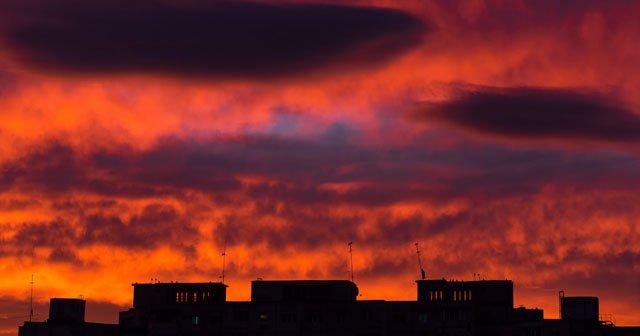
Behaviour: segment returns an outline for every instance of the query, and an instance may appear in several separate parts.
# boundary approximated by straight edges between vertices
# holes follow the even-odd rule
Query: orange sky
[[[568,295],[598,295],[602,313],[612,313],[620,325],[640,325],[640,195],[640,46],[640,8],[635,1],[513,1],[491,0],[447,1],[353,1],[332,7],[310,6],[307,1],[278,1],[274,4],[209,7],[200,2],[115,8],[106,1],[66,2],[54,9],[41,0],[27,2],[7,1],[0,13],[0,203],[0,334],[13,334],[28,310],[26,300],[31,273],[35,274],[38,319],[47,318],[44,303],[50,296],[83,296],[89,300],[89,319],[114,322],[118,311],[131,303],[131,283],[157,278],[166,281],[218,281],[221,247],[227,240],[229,299],[247,300],[250,280],[257,278],[348,278],[347,242],[354,241],[354,267],[362,298],[413,299],[418,273],[413,244],[420,241],[428,276],[470,280],[473,276],[514,279],[516,304],[544,308],[546,317],[557,317],[557,291],[564,289]],[[288,44],[261,33],[261,23],[298,44]],[[173,22],[147,29],[145,22]],[[310,15],[304,23],[294,18]]]

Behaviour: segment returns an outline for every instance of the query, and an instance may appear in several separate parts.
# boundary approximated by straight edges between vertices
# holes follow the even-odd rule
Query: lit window
[[[192,324],[194,325],[198,325],[199,323],[199,316],[192,316]]]

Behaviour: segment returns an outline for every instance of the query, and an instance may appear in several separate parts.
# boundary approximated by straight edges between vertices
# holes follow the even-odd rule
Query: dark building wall
[[[356,301],[358,291],[355,284],[349,281],[253,281],[252,286],[252,302],[228,302],[205,305],[192,304],[140,305],[120,314],[120,321],[126,334],[163,335],[189,334],[194,335],[397,335],[472,335],[474,328],[474,307],[468,303],[452,301],[442,305],[431,305],[415,301],[386,301],[378,300]]]
[[[417,280],[418,292],[417,300],[421,302],[440,302],[467,301],[481,304],[490,305],[494,304],[513,307],[513,282],[509,280],[492,280],[470,281],[449,281],[443,279],[439,280]]]
[[[226,302],[226,285],[219,283],[146,283],[144,284],[133,284],[134,292],[133,307],[182,304],[206,304]]]
[[[502,323],[507,322],[513,319],[513,282],[509,280],[454,281],[442,280],[420,280],[416,281],[418,288],[418,302],[433,306],[451,305],[453,304],[470,306],[474,316],[474,320],[477,325]]]
[[[418,301],[357,300],[357,287],[350,281],[299,281],[257,281],[252,284],[252,302],[226,302],[226,286],[218,283],[159,283],[134,285],[134,307],[121,313],[119,325],[87,323],[78,318],[53,318],[46,322],[27,322],[19,328],[19,336],[68,336],[75,335],[98,336],[139,336],[272,335],[392,335],[485,336],[505,335],[537,336],[640,335],[637,328],[621,328],[582,317],[593,317],[593,300],[569,299],[563,304],[581,306],[587,301],[587,314],[556,320],[544,320],[540,309],[513,308],[513,284],[509,281],[468,281],[418,280]],[[62,306],[74,306],[76,301],[61,301]]]
[[[144,335],[182,335],[186,334],[201,335],[418,335],[438,334],[457,335],[473,335],[472,314],[454,314],[450,308],[445,311],[426,308],[416,302],[358,301],[356,302],[230,302],[216,306],[182,306],[172,314],[173,320],[162,320],[155,316],[158,310],[146,311],[148,324],[141,328],[124,328],[128,334],[135,334],[135,330]]]
[[[25,322],[24,325],[19,327],[18,332],[18,336],[100,336],[121,336],[119,326],[114,324],[90,323],[64,323],[42,322]]]
[[[257,280],[251,282],[251,301],[255,302],[351,302],[356,301],[358,294],[358,288],[352,281],[330,280],[323,281],[313,280],[294,280],[272,281]]]
[[[115,336],[121,335],[119,326],[114,324],[91,323],[85,322],[85,300],[80,299],[60,298],[51,298],[49,308],[49,319],[45,322],[25,322],[18,330],[18,336]]]
[[[57,322],[85,322],[85,300],[72,298],[50,298],[49,313],[49,320]]]
[[[579,297],[560,297],[561,319],[566,320],[572,320],[579,321],[583,320],[594,321],[598,321],[599,317],[599,301],[597,297],[587,297],[583,296]]]

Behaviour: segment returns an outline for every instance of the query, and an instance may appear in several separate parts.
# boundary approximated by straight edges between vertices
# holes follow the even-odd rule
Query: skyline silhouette
[[[494,280],[476,279],[468,281],[423,278],[416,281],[416,299],[403,301],[358,299],[360,290],[352,280],[266,280],[259,278],[251,282],[251,301],[227,301],[227,285],[222,282],[160,282],[157,278],[147,283],[133,283],[133,300],[131,308],[119,312],[118,322],[113,324],[97,323],[85,319],[86,301],[82,298],[51,298],[48,319],[43,322],[33,322],[31,318],[19,327],[19,336],[62,335],[112,336],[129,335],[319,335],[444,335],[455,336],[481,335],[631,336],[640,334],[640,327],[616,326],[612,315],[600,313],[598,296],[568,296],[564,290],[558,292],[559,319],[545,319],[542,308],[514,307],[514,286],[511,280]]]
[[[35,318],[42,323],[49,298],[86,298],[86,321],[115,323],[116,314],[131,305],[131,282],[160,281],[195,282],[225,280],[230,301],[249,301],[254,279],[342,279],[357,282],[361,300],[414,300],[416,279],[511,279],[514,283],[514,305],[542,309],[549,320],[559,317],[558,290],[571,296],[598,296],[600,313],[615,315],[616,325],[640,325],[640,61],[640,3],[636,1],[478,0],[161,0],[128,2],[107,0],[0,0],[0,272],[0,336],[15,336],[18,325],[29,318],[32,296]]]

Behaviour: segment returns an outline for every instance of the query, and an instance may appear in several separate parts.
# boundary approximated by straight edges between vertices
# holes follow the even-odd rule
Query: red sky
[[[278,1],[253,3],[143,2],[134,6],[111,1],[6,1],[0,7],[0,285],[0,334],[13,334],[28,312],[28,282],[35,273],[38,318],[46,318],[46,302],[50,296],[83,296],[89,300],[89,319],[115,322],[118,310],[131,304],[131,283],[157,278],[164,281],[218,281],[222,246],[227,240],[229,299],[247,300],[250,280],[257,278],[348,278],[347,242],[354,241],[355,278],[364,299],[414,299],[418,273],[413,243],[420,242],[428,276],[470,280],[475,272],[485,278],[514,279],[516,304],[544,308],[546,317],[557,317],[557,291],[563,289],[570,295],[598,295],[602,313],[613,313],[619,325],[640,324],[640,94],[640,5],[637,1],[467,0],[342,1],[338,2]]]

